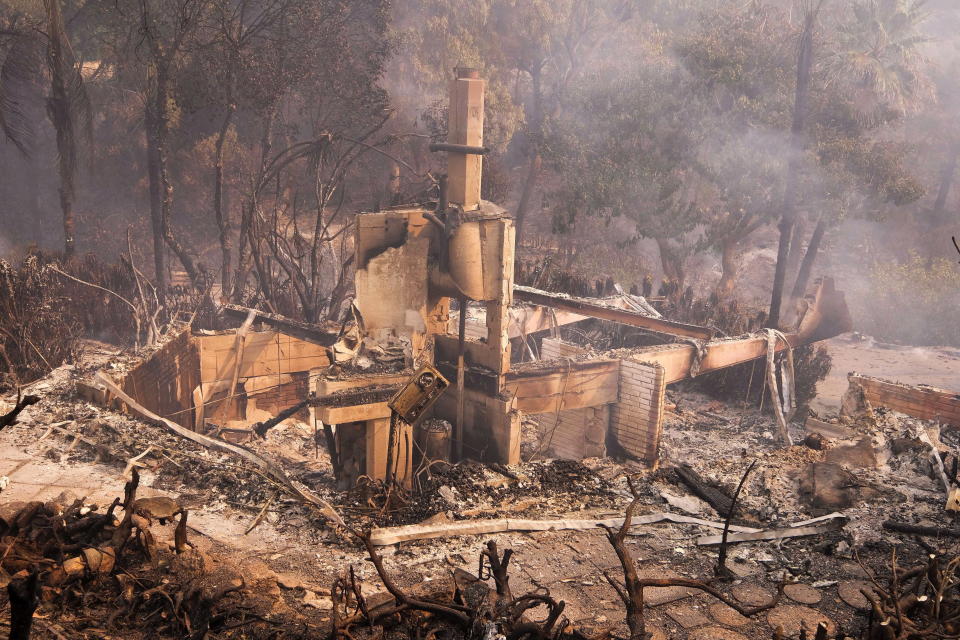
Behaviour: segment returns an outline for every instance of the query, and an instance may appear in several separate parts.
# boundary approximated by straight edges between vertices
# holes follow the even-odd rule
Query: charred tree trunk
[[[169,71],[166,63],[156,64],[151,98],[148,102],[148,111],[147,124],[152,126],[152,131],[148,136],[148,160],[151,164],[150,171],[151,214],[154,222],[154,232],[159,228],[163,244],[169,246],[181,263],[194,286],[199,286],[199,273],[190,255],[174,235],[170,223],[173,198],[173,188],[169,178],[167,166],[167,143],[169,135],[169,112],[170,86]],[[158,243],[155,236],[154,243],[156,252]]]
[[[960,143],[956,143],[951,149],[946,164],[942,170],[939,191],[934,206],[934,212],[939,220],[946,207],[946,203],[953,184],[958,164],[960,161]]]
[[[39,603],[40,584],[38,579],[39,575],[36,571],[24,579],[10,582],[7,588],[10,605],[11,614],[9,640],[29,640],[31,633],[32,622],[34,613]]]
[[[539,177],[542,166],[542,158],[540,150],[540,145],[542,133],[543,105],[541,69],[535,66],[530,72],[533,87],[532,94],[532,110],[529,134],[530,138],[530,161],[520,200],[515,214],[516,244],[520,246],[522,230]]]
[[[810,10],[806,16],[798,54],[797,77],[795,101],[791,131],[791,146],[784,191],[784,202],[781,220],[778,226],[780,235],[770,308],[767,326],[775,328],[779,325],[791,238],[795,223],[799,182],[800,160],[799,155],[803,147],[803,137],[809,100],[810,82],[813,64],[813,38],[817,14],[816,10]]]
[[[234,95],[235,76],[232,70],[228,72],[226,109],[217,140],[215,150],[215,167],[213,205],[219,232],[219,240],[221,251],[221,287],[222,295],[227,296],[231,290],[232,260],[232,243],[230,219],[224,186],[224,166],[225,144],[236,110]]]
[[[48,28],[47,67],[50,74],[51,94],[47,102],[48,115],[55,129],[58,155],[59,192],[64,234],[64,259],[69,260],[75,254],[75,224],[73,208],[74,192],[74,182],[78,160],[76,134],[74,130],[74,119],[71,113],[67,84],[68,80],[67,75],[74,71],[65,58],[64,45],[58,33],[63,33],[63,21],[60,11],[59,0],[45,0]]]
[[[52,85],[52,95],[48,103],[50,118],[55,125],[58,156],[58,170],[60,182],[59,193],[64,235],[64,258],[69,261],[75,253],[75,224],[73,208],[74,192],[74,178],[76,158],[71,120],[63,78],[58,74],[54,74]]]
[[[826,217],[821,214],[810,240],[798,273],[792,293],[791,300],[798,300],[805,295],[809,281],[826,229]]]
[[[804,252],[805,241],[808,225],[807,215],[800,215],[795,218],[795,224],[791,235],[790,248],[787,265],[785,282],[793,282],[799,268]]]
[[[168,286],[168,277],[166,259],[166,248],[163,236],[161,182],[159,175],[159,162],[157,154],[158,144],[156,138],[156,114],[149,102],[145,114],[145,122],[147,142],[146,146],[149,187],[150,210],[153,241],[155,278],[157,289],[158,299],[163,305]]]
[[[682,295],[685,276],[683,258],[679,251],[671,245],[670,239],[664,238],[655,238],[659,251],[664,278],[668,280],[675,285],[674,290],[676,296]]]
[[[728,298],[732,295],[740,265],[740,253],[739,240],[731,238],[727,238],[721,244],[721,277],[717,287],[717,294],[720,299],[724,299]]]
[[[233,289],[229,296],[236,303],[241,302],[245,286],[250,273],[253,254],[251,247],[253,218],[254,213],[252,205],[242,207],[239,235],[239,244],[235,277],[233,281]],[[272,148],[273,134],[278,107],[277,103],[273,103],[268,108],[264,116],[264,124],[261,139],[260,161],[259,174],[262,175],[267,166]]]

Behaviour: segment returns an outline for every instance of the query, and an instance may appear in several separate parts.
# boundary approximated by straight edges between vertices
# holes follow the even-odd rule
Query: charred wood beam
[[[281,422],[294,415],[309,405],[312,400],[308,398],[280,412],[274,417],[264,421],[254,424],[252,428],[254,432],[262,438],[266,438],[266,433]]]
[[[608,307],[587,299],[555,294],[533,288],[515,285],[513,291],[515,300],[576,313],[589,317],[602,319],[662,333],[705,340],[711,340],[715,334],[713,330],[695,325],[648,317],[628,310]]]
[[[448,143],[433,143],[429,145],[430,152],[448,152],[472,155],[487,155],[491,150],[487,147]]]
[[[917,525],[889,520],[882,523],[883,529],[899,533],[940,537],[945,537],[960,538],[960,529],[954,529],[942,527]]]
[[[326,329],[322,326],[290,319],[284,316],[232,304],[222,304],[221,309],[225,316],[242,321],[246,319],[251,310],[255,312],[257,320],[289,335],[323,346],[331,346],[336,342],[338,337],[336,331]]]
[[[35,570],[27,578],[10,582],[8,586],[8,593],[11,612],[9,640],[28,640],[30,636],[34,612],[38,606],[40,589],[39,578],[39,573]]]
[[[687,465],[678,465],[675,469],[676,477],[697,496],[712,506],[720,516],[726,517],[731,513],[734,501],[729,495],[704,480],[697,472]]]

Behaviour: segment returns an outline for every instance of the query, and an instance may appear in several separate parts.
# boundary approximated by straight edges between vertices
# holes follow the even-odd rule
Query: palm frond
[[[77,62],[68,36],[60,7],[60,0],[44,0],[47,17],[47,66],[50,77],[51,89],[48,105],[48,113],[57,133],[57,142],[61,171],[61,179],[65,188],[72,188],[72,180],[77,171],[82,149],[89,149],[92,138],[92,109],[81,71],[81,65]]]
[[[40,85],[43,68],[40,42],[32,34],[23,33],[14,37],[10,47],[0,69],[0,130],[23,154],[29,156],[35,141],[36,133],[31,113],[40,103],[42,96]]]

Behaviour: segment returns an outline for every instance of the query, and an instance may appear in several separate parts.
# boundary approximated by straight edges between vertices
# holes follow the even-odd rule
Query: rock
[[[731,627],[738,627],[746,625],[750,620],[728,605],[721,603],[710,604],[709,611],[711,616],[720,624]]]
[[[688,629],[709,624],[710,619],[699,610],[688,604],[680,604],[667,609],[667,615],[685,629]]]
[[[665,491],[660,491],[661,497],[671,506],[690,515],[700,515],[703,513],[706,503],[698,498],[691,496],[676,496]]]
[[[689,640],[749,640],[747,637],[737,632],[717,626],[705,627],[694,630],[688,635]]]
[[[870,438],[864,437],[855,445],[842,446],[827,451],[825,458],[827,463],[833,463],[856,469],[865,469],[876,468],[878,464],[876,453],[873,446]]]
[[[212,562],[207,555],[193,548],[190,548],[182,553],[174,555],[170,563],[170,571],[179,577],[184,582],[191,579],[205,575],[212,569]]]
[[[785,635],[791,638],[799,638],[801,628],[806,628],[808,637],[813,637],[817,629],[818,624],[822,622],[826,624],[829,637],[836,633],[836,625],[830,618],[820,612],[805,606],[787,605],[780,605],[769,611],[767,615],[767,621],[771,628],[782,627]]]
[[[800,494],[801,500],[812,508],[814,515],[820,515],[834,511],[848,508],[854,505],[858,498],[856,489],[858,485],[855,477],[836,463],[823,463],[817,462],[809,464],[802,473],[800,480]]]
[[[277,573],[277,584],[281,587],[287,589],[296,589],[301,588],[306,589],[306,585],[300,577],[290,573]]]
[[[731,589],[731,593],[736,600],[745,606],[754,607],[765,605],[770,603],[775,595],[753,583],[744,583],[735,586]]]
[[[861,593],[861,589],[865,589],[873,593],[873,587],[870,583],[863,581],[843,581],[838,586],[838,595],[848,606],[860,610],[870,610],[870,604],[866,597]]]
[[[247,557],[240,561],[240,568],[249,583],[267,579],[277,582],[278,578],[277,574],[261,559],[254,557]]]
[[[321,596],[309,590],[307,590],[303,598],[303,604],[321,610],[333,610],[333,605],[331,597]]]
[[[806,584],[791,584],[785,586],[784,593],[787,597],[796,602],[807,605],[813,605],[819,603],[823,596],[820,591]]]

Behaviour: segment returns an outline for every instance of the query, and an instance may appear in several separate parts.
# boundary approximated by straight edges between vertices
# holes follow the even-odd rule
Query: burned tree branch
[[[33,571],[27,578],[11,582],[7,587],[11,612],[9,640],[29,640],[34,613],[39,603],[40,584],[38,571]]]
[[[726,566],[729,528],[742,489],[748,476],[757,463],[755,459],[746,470],[739,483],[733,497],[730,509],[726,516],[725,521],[720,548],[718,554],[718,562],[714,573],[718,576],[730,577],[730,572]]]
[[[783,593],[784,583],[780,584],[776,595],[771,602],[761,606],[748,608],[741,605],[704,581],[685,578],[638,578],[635,560],[625,544],[625,539],[630,527],[634,512],[641,499],[633,480],[628,477],[628,484],[634,497],[626,511],[623,525],[617,530],[605,525],[608,538],[620,561],[624,576],[624,583],[618,583],[608,572],[604,572],[605,577],[615,590],[626,607],[626,620],[631,640],[640,640],[646,638],[643,589],[647,587],[683,587],[695,589],[705,592],[734,609],[743,616],[750,617],[774,607],[779,603]]]
[[[353,532],[365,546],[369,559],[373,564],[381,581],[387,590],[396,600],[400,604],[410,608],[427,612],[443,617],[458,624],[462,627],[467,628],[471,622],[471,618],[467,613],[470,609],[452,603],[448,605],[436,602],[416,599],[409,596],[396,585],[384,568],[382,558],[377,551],[371,540],[369,531],[361,533]]]
[[[15,424],[17,416],[27,407],[38,403],[41,399],[39,396],[33,395],[20,396],[20,393],[18,389],[18,398],[13,409],[0,417],[0,430],[8,426]]]

